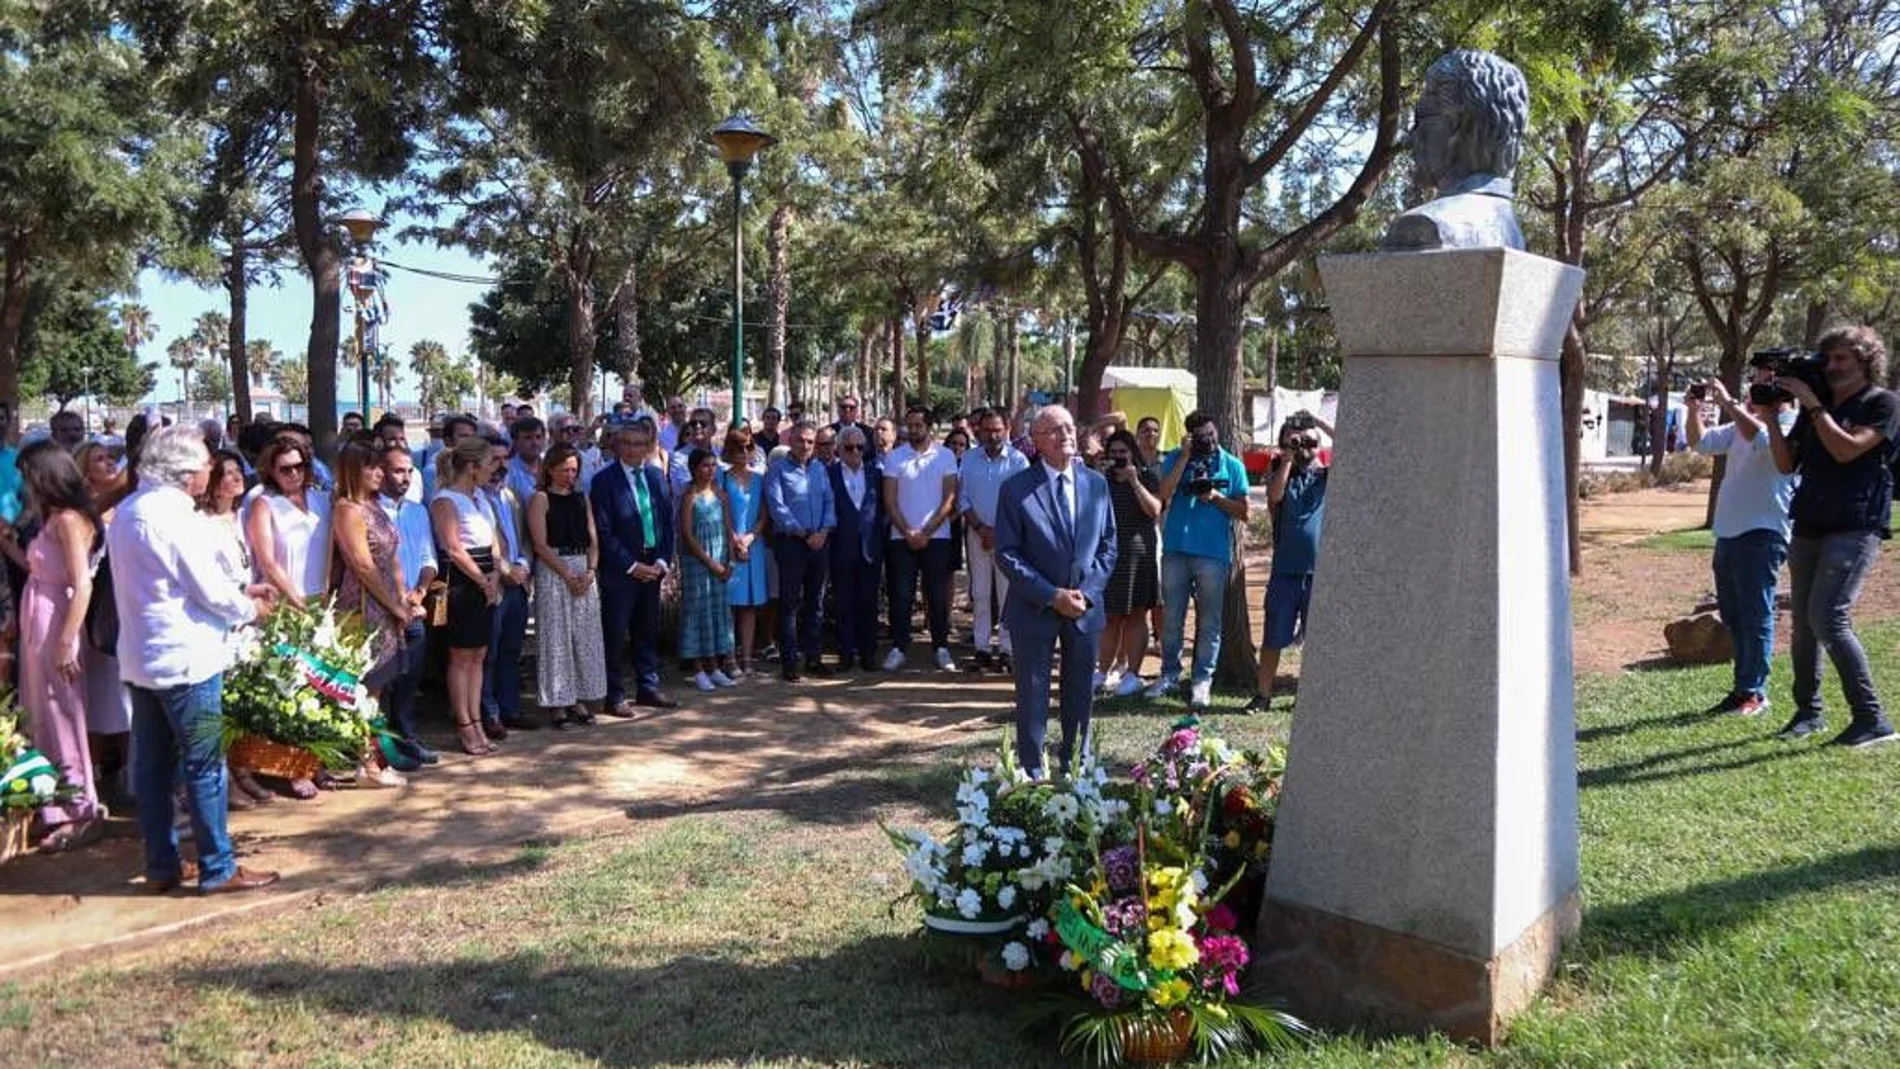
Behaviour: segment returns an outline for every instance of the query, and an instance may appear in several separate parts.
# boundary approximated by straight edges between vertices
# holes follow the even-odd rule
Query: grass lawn
[[[0,1065],[796,1066],[827,1065],[997,1069],[1058,1064],[1047,1042],[1012,1034],[1009,994],[921,966],[908,910],[886,908],[902,888],[897,860],[872,823],[946,820],[957,752],[928,763],[862,769],[754,807],[742,796],[689,816],[637,823],[623,833],[524,850],[510,871],[480,879],[338,899],[264,922],[179,940],[113,965],[0,988]],[[1501,1051],[1476,1054],[1442,1041],[1371,1041],[1343,1035],[1273,1064],[1304,1067],[1411,1066],[1900,1066],[1900,824],[1900,745],[1860,754],[1770,740],[1780,721],[1708,720],[1697,713],[1725,690],[1727,666],[1588,679],[1579,712],[1586,921],[1549,996],[1521,1020]],[[1111,757],[1131,759],[1179,712],[1120,701],[1103,707],[1100,738]],[[1900,696],[1900,625],[1867,634],[1883,692]],[[1277,738],[1291,715],[1283,698],[1268,717],[1211,719],[1237,742]],[[1788,704],[1785,660],[1773,683],[1779,714]]]
[[[1715,538],[1712,530],[1705,528],[1691,528],[1661,533],[1648,537],[1637,543],[1639,548],[1708,554],[1713,553]]]

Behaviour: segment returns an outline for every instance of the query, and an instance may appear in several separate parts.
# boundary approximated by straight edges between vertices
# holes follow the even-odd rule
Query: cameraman
[[[1766,688],[1774,636],[1774,601],[1778,573],[1788,554],[1790,531],[1789,509],[1798,479],[1778,470],[1765,426],[1773,422],[1785,434],[1795,420],[1788,396],[1772,386],[1772,360],[1755,360],[1746,404],[1738,404],[1719,380],[1712,379],[1690,389],[1686,431],[1689,446],[1701,455],[1727,457],[1725,475],[1718,492],[1713,527],[1716,540],[1712,563],[1719,615],[1734,640],[1733,682],[1730,693],[1709,712],[1754,717],[1769,708]],[[1717,405],[1729,423],[1703,431],[1701,399]]]
[[[1309,606],[1331,467],[1317,463],[1321,432],[1336,438],[1330,424],[1306,411],[1292,414],[1281,426],[1278,443],[1281,453],[1273,462],[1268,494],[1272,523],[1273,547],[1271,571],[1265,594],[1265,625],[1257,675],[1256,694],[1241,711],[1245,714],[1269,709],[1282,651],[1302,638]]]
[[[1825,727],[1820,690],[1820,646],[1826,646],[1853,715],[1849,727],[1831,742],[1857,748],[1889,742],[1897,736],[1881,710],[1866,655],[1851,624],[1850,611],[1882,541],[1888,538],[1893,494],[1892,454],[1900,437],[1900,397],[1873,384],[1883,375],[1887,352],[1878,333],[1861,325],[1831,330],[1818,344],[1825,379],[1809,373],[1817,385],[1802,381],[1801,367],[1779,369],[1775,384],[1791,396],[1802,412],[1785,436],[1776,423],[1767,424],[1770,445],[1779,471],[1802,476],[1792,502],[1793,536],[1789,557],[1792,584],[1794,715],[1779,737],[1788,740],[1802,739]],[[1825,386],[1825,399],[1815,387]]]
[[[1163,458],[1159,498],[1164,504],[1162,574],[1163,629],[1161,675],[1144,693],[1151,699],[1165,696],[1178,687],[1187,606],[1191,596],[1196,610],[1196,643],[1191,676],[1190,705],[1204,708],[1210,700],[1212,679],[1221,644],[1225,590],[1234,549],[1232,522],[1248,518],[1247,477],[1242,460],[1222,448],[1214,419],[1198,411],[1188,414],[1182,447]]]

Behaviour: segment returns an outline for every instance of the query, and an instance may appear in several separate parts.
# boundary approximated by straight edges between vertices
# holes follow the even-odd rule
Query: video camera
[[[1825,372],[1827,358],[1819,353],[1784,347],[1756,351],[1751,354],[1750,367],[1767,368],[1778,378],[1788,378],[1804,383],[1820,398],[1825,399],[1831,395]],[[1792,401],[1792,395],[1775,385],[1756,383],[1749,387],[1749,401],[1761,405],[1775,405]]]

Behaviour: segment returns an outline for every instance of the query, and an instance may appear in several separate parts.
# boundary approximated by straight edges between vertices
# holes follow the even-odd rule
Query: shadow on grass
[[[1738,762],[1696,763],[1680,767],[1671,767],[1683,762],[1741,748],[1762,745],[1763,739],[1752,737],[1737,739],[1660,753],[1622,764],[1581,770],[1578,776],[1579,787],[1590,788],[1634,784],[1743,767],[1798,754],[1802,749],[1783,746],[1775,751],[1759,754]]]
[[[1588,911],[1584,919],[1582,945],[1592,955],[1633,954],[1665,958],[1687,943],[1700,942],[1747,923],[1792,896],[1831,891],[1851,885],[1900,878],[1900,846],[1870,846],[1858,850],[1652,895],[1629,903]]]
[[[340,1017],[378,1016],[440,1022],[480,1042],[484,1036],[528,1035],[544,1047],[618,1067],[780,1061],[825,1065],[900,1065],[922,1069],[967,1069],[1053,1064],[1050,1049],[1019,1039],[1005,1025],[1009,996],[974,981],[925,972],[917,940],[876,935],[829,953],[760,964],[725,956],[688,955],[654,966],[572,965],[548,967],[541,955],[520,955],[482,961],[394,962],[377,966],[335,966],[318,959],[202,969],[180,975],[182,980],[268,1000],[320,1007]],[[494,1053],[479,1046],[460,1052],[476,1065]]]
[[[1598,726],[1579,730],[1576,734],[1577,742],[1584,743],[1618,737],[1656,728],[1686,727],[1710,721],[1710,714],[1705,710],[1696,709],[1658,716],[1641,718],[1625,722]]]

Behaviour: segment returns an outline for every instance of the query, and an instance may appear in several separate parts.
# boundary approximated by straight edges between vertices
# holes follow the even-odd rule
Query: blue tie
[[[1057,474],[1054,487],[1057,505],[1057,510],[1062,528],[1062,533],[1072,541],[1074,536],[1074,522],[1067,494],[1066,474]]]

